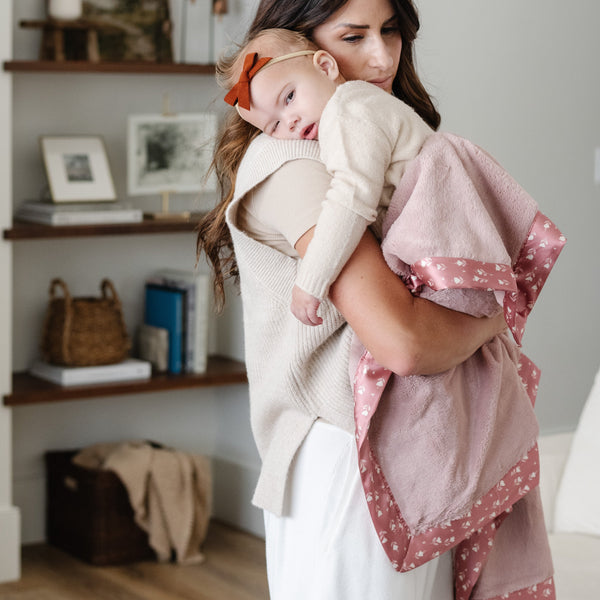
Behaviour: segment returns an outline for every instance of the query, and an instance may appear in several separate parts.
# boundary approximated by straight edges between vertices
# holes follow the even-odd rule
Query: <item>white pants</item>
[[[452,600],[452,565],[449,553],[405,574],[394,570],[382,547],[370,519],[359,475],[355,443],[351,435],[331,425],[316,421],[300,449],[291,468],[287,491],[288,505],[283,518],[265,511],[267,571],[271,600]]]

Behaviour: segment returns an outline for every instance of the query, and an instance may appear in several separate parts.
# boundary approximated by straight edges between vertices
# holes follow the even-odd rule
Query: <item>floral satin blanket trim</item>
[[[401,572],[408,571],[454,548],[455,600],[469,600],[471,594],[493,545],[496,530],[511,511],[514,504],[539,484],[539,459],[537,443],[485,494],[476,500],[466,514],[417,534],[412,533],[404,520],[383,472],[370,446],[368,434],[371,421],[392,372],[378,364],[366,350],[359,361],[354,384],[356,435],[360,473],[370,515],[383,548],[395,569]],[[498,597],[510,600],[521,598],[555,600],[552,578],[545,581]],[[522,355],[518,373],[533,405],[537,392],[540,373],[534,363]]]
[[[551,220],[538,211],[515,263],[514,267],[505,264],[489,263],[464,258],[428,257],[410,265],[411,276],[407,283],[413,291],[417,291],[423,286],[427,286],[436,291],[455,288],[466,288],[505,292],[504,301],[504,313],[507,324],[517,344],[521,344],[527,318],[533,307],[566,241],[565,237]]]

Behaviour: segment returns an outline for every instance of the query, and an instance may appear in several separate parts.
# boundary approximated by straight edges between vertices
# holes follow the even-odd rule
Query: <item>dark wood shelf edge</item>
[[[13,72],[42,72],[65,73],[91,73],[156,74],[200,74],[215,75],[215,64],[165,63],[139,62],[107,62],[69,61],[60,62],[54,61],[26,60],[10,60],[3,63],[3,70]]]
[[[163,374],[153,375],[149,380],[98,384],[65,387],[41,379],[24,372],[13,373],[12,384],[12,392],[3,398],[5,406],[18,406],[74,400],[82,400],[99,397],[180,390],[193,388],[231,385],[247,383],[245,363],[219,356],[211,356],[208,360],[207,371],[203,374],[185,374],[181,375]]]
[[[200,215],[196,215],[191,220],[185,221],[154,219],[147,219],[138,223],[95,224],[87,225],[70,225],[58,226],[39,224],[15,220],[12,228],[3,230],[3,239],[14,241],[23,240],[82,237],[109,235],[149,234],[164,233],[191,232],[195,230]]]

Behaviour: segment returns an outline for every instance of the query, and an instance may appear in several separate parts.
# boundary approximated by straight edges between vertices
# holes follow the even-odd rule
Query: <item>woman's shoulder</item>
[[[305,140],[280,140],[261,134],[251,142],[242,160],[237,174],[235,192],[234,197],[239,198],[263,181],[286,163],[293,160],[304,159],[320,160],[320,150],[318,142]]]
[[[339,85],[330,103],[334,108],[338,119],[342,114],[346,117],[375,119],[386,122],[398,115],[410,116],[415,118],[419,118],[414,109],[403,101],[373,84],[359,80],[352,80]]]

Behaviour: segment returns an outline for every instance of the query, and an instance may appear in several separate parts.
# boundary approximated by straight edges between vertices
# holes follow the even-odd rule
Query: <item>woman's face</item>
[[[402,41],[395,12],[388,0],[348,0],[348,2],[325,22],[314,30],[313,39],[318,46],[333,55],[337,61],[342,75],[348,80],[363,80],[374,84],[388,92],[392,92],[392,85],[398,69],[402,45]]]

